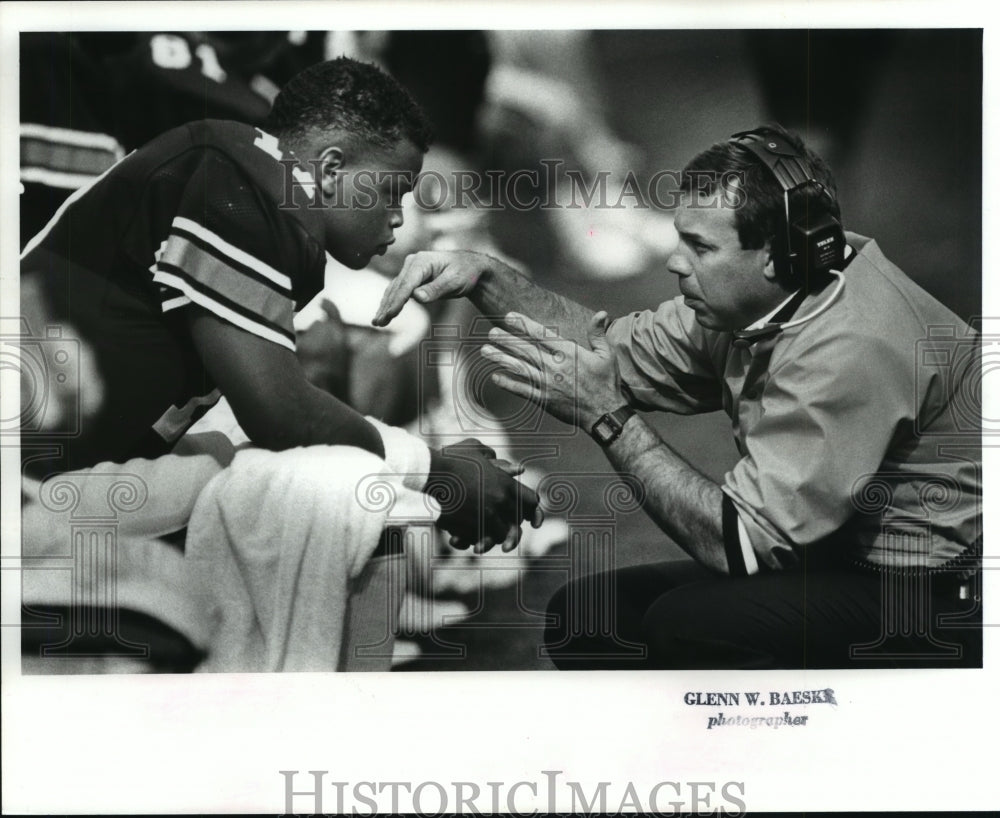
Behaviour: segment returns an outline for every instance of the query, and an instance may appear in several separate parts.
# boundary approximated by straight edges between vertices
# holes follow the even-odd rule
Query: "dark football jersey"
[[[255,90],[237,67],[226,61],[213,45],[209,35],[193,32],[155,32],[138,36],[136,46],[126,53],[112,57],[105,61],[108,90],[115,102],[109,129],[128,150],[139,147],[158,135],[185,122],[202,119],[226,119],[257,125],[262,124],[270,109],[270,100]]]
[[[258,125],[264,121],[278,88],[274,81],[255,71],[278,59],[286,60],[305,49],[290,42],[288,32],[242,32],[229,38],[202,32],[100,33],[22,33],[21,37],[21,247],[46,225],[61,203],[75,190],[85,185],[129,152],[170,129],[196,119],[226,119]]]
[[[323,285],[325,254],[318,211],[283,206],[292,189],[297,200],[312,195],[311,179],[302,168],[283,161],[275,137],[241,123],[208,120],[189,124],[169,132],[123,159],[95,182],[71,196],[48,227],[30,242],[22,258],[22,277],[37,277],[54,321],[68,324],[92,352],[104,387],[98,414],[83,420],[76,436],[22,432],[22,444],[56,444],[60,454],[35,460],[27,469],[33,473],[46,473],[139,456],[150,457],[164,453],[219,396],[190,338],[185,307],[193,303],[243,330],[294,350],[293,313],[313,298]],[[36,336],[46,328],[31,328]]]
[[[77,34],[25,32],[20,36],[20,175],[21,179],[20,230],[22,248],[45,225],[66,198],[104,172],[125,155],[125,151],[110,129],[111,109],[102,60],[83,46]]]

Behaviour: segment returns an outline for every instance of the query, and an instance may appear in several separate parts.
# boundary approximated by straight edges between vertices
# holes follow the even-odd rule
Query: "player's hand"
[[[512,475],[521,472],[519,468],[505,461],[497,461],[495,451],[472,439],[431,453],[431,468],[425,492],[437,499],[443,508],[439,525],[451,534],[451,544],[455,547],[466,548],[474,544],[478,554],[487,551],[501,543],[504,551],[511,551],[520,541],[522,520],[531,520],[533,526],[538,527],[544,518],[535,492],[514,479]]]
[[[497,459],[495,450],[475,439],[471,438],[463,441],[463,445],[470,445],[478,452],[487,457],[495,467],[512,477],[522,474],[525,470],[524,464],[518,464],[502,459]],[[467,549],[471,544],[477,554],[484,553],[496,545],[492,536],[487,536],[474,544],[457,535],[452,535],[449,540],[449,544],[454,548]],[[501,545],[501,550],[506,553],[515,549],[521,541],[523,531],[520,520],[510,525]],[[538,529],[544,520],[544,512],[540,505],[536,505],[531,518],[531,526]],[[531,491],[518,482],[521,491]]]
[[[388,285],[372,323],[376,327],[386,326],[402,309],[405,304],[411,297],[422,303],[429,303],[440,299],[461,297],[469,294],[475,287],[481,274],[488,265],[497,262],[488,256],[468,251],[426,251],[408,255],[397,277]]]

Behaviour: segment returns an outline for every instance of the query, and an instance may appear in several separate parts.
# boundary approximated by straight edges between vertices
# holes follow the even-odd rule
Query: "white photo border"
[[[125,812],[282,812],[284,803],[283,770],[313,770],[329,770],[327,780],[390,782],[545,782],[543,771],[559,771],[591,793],[601,780],[647,792],[656,782],[744,782],[747,809],[759,811],[987,809],[994,784],[1000,626],[984,629],[985,667],[980,671],[810,671],[773,673],[694,673],[481,673],[107,677],[21,677],[19,666],[17,570],[7,570],[19,551],[17,452],[4,448],[2,455],[3,625],[3,811],[113,814]],[[0,7],[0,55],[2,75],[0,298],[4,307],[17,303],[17,38],[20,30],[153,30],[182,21],[184,29],[573,28],[751,28],[984,27],[984,100],[997,91],[997,32],[977,3],[882,2],[465,3],[435,2],[3,3]],[[839,705],[815,710],[815,721],[804,731],[728,731],[725,736],[707,735],[701,712],[696,720],[680,698],[685,690],[836,689]],[[984,105],[984,191],[996,190],[1000,181],[992,137],[1000,131],[996,106]],[[986,571],[986,622],[1000,623],[1000,571]],[[984,314],[1000,314],[998,277],[983,277]],[[986,491],[998,484],[998,451],[985,448]],[[987,505],[985,552],[995,553],[997,514]],[[983,271],[998,270],[997,245],[983,241]],[[986,417],[1000,417],[996,388],[983,393]],[[983,209],[983,237],[998,233],[996,209]],[[10,417],[16,390],[5,389],[3,417]],[[525,793],[526,809],[547,809],[542,796],[534,805]]]

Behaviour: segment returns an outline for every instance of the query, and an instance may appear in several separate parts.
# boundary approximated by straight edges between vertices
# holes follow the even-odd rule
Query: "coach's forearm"
[[[593,311],[563,296],[540,287],[504,263],[490,256],[482,255],[483,268],[477,283],[468,297],[483,314],[492,318],[501,317],[512,311],[521,313],[547,326],[557,328],[561,337],[583,344],[587,344],[587,329]]]
[[[638,478],[645,492],[643,507],[658,526],[673,539],[691,556],[706,567],[724,573],[728,572],[722,529],[722,489],[696,470],[674,451],[638,416],[632,416],[625,425],[621,437],[605,449],[606,456],[618,471]]]

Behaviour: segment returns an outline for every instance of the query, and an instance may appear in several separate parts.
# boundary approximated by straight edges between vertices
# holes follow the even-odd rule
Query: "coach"
[[[546,634],[550,654],[561,668],[642,667],[667,668],[836,667],[979,663],[980,644],[977,557],[981,544],[977,339],[968,326],[890,263],[873,240],[842,231],[834,181],[825,163],[779,126],[737,134],[696,156],[685,169],[675,223],[680,240],[666,267],[679,278],[680,296],[653,309],[613,320],[536,286],[495,259],[469,253],[414,255],[388,290],[374,324],[386,324],[410,296],[422,302],[465,295],[498,323],[482,353],[505,370],[494,378],[499,385],[591,433],[615,468],[642,481],[646,511],[693,559],[619,569],[610,578],[614,611],[587,610],[595,597],[572,585],[558,592],[549,607],[556,623]],[[636,414],[636,409],[686,414],[723,410],[729,415],[740,459],[719,485],[703,476]],[[626,659],[625,642],[644,644],[644,660]],[[614,625],[599,635],[583,625],[604,618]]]

